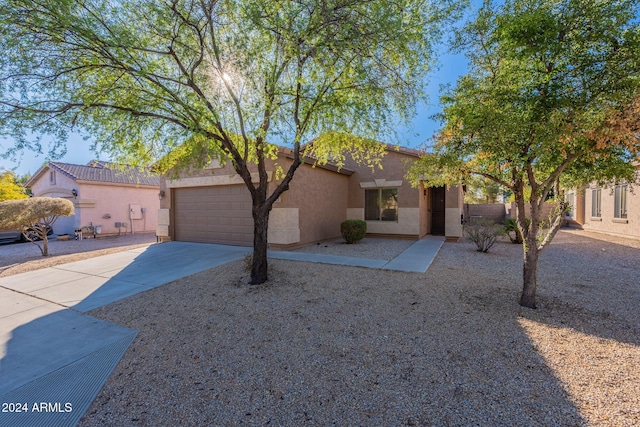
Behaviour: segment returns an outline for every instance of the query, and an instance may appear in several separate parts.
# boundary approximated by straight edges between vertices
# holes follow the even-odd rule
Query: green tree
[[[13,200],[27,198],[28,196],[23,186],[19,183],[18,179],[13,172],[5,171],[0,173],[0,202],[8,200]]]
[[[476,204],[489,204],[496,203],[501,190],[499,183],[480,176],[468,176],[465,183],[466,184],[465,203]]]
[[[638,1],[526,0],[509,0],[497,8],[486,2],[476,19],[459,33],[456,45],[467,52],[470,63],[469,71],[442,100],[444,107],[441,117],[445,125],[429,156],[425,156],[411,173],[414,181],[427,174],[431,185],[457,181],[469,175],[478,175],[494,181],[513,192],[518,209],[517,223],[523,237],[523,288],[520,305],[535,308],[537,262],[540,253],[552,239],[560,226],[566,207],[558,190],[564,186],[597,180],[603,183],[634,178],[632,162],[640,149],[638,129],[638,109],[633,107],[633,98],[638,92],[640,73],[640,31],[638,25]],[[550,193],[555,194],[557,207],[551,220],[541,218],[543,204]],[[527,222],[525,204],[530,208],[531,221]]]
[[[22,187],[23,187],[25,193],[30,197],[33,195],[32,192],[31,188],[26,188],[24,187],[27,182],[33,176],[29,173],[22,175],[16,175],[15,179],[16,183]]]
[[[155,162],[161,171],[203,166],[213,159],[230,161],[252,195],[254,227],[254,251],[251,280],[255,285],[267,280],[267,225],[272,204],[287,188],[305,155],[312,155],[321,163],[329,158],[340,162],[347,148],[370,160],[383,152],[381,145],[372,141],[413,115],[415,103],[424,96],[424,78],[432,63],[434,47],[448,21],[455,17],[461,0],[400,0],[392,2],[385,0],[163,0],[0,0],[1,95],[0,126],[17,141],[6,156],[25,149],[40,149],[31,132],[57,136],[53,149],[60,148],[69,129],[76,125],[96,139],[99,146],[124,163]],[[291,146],[294,158],[288,168],[279,171],[280,181],[269,194],[266,160],[275,158],[278,148],[271,141]],[[300,154],[300,143],[322,134],[307,152]],[[259,183],[252,182],[251,167],[256,167]],[[344,138],[344,132],[358,134],[363,138]]]
[[[20,230],[25,238],[35,244],[40,250],[43,256],[49,256],[47,230],[52,226],[59,216],[69,216],[74,214],[74,207],[72,202],[66,199],[58,198],[54,198],[35,197],[25,199],[0,202],[0,230],[15,229]],[[41,246],[36,243],[37,240],[41,240],[44,244]]]

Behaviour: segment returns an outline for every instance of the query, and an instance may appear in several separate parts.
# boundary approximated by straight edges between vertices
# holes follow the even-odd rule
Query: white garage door
[[[175,240],[183,241],[213,243],[233,245],[249,246],[253,245],[253,221],[251,213],[252,202],[249,190],[243,185],[229,185],[227,186],[194,187],[173,189],[174,207]]]

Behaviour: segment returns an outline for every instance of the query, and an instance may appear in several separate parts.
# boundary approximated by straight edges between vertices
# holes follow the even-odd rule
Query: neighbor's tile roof
[[[49,162],[48,167],[64,174],[77,181],[88,181],[108,183],[139,185],[160,186],[160,176],[143,169],[131,166],[122,166],[100,161],[93,161],[86,165],[81,165],[56,162]]]

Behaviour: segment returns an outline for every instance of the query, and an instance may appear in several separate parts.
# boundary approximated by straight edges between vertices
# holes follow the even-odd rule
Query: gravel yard
[[[325,254],[363,258],[386,260],[392,260],[414,243],[416,240],[399,239],[371,238],[367,237],[356,244],[346,244],[343,238],[321,242],[298,249],[297,252]]]
[[[463,425],[522,426],[557,425],[640,426],[640,283],[640,250],[632,240],[612,239],[627,246],[591,238],[589,233],[561,231],[540,259],[539,272],[538,310],[523,309],[517,303],[521,286],[521,247],[502,241],[488,254],[477,253],[471,244],[445,243],[427,273],[419,274],[277,260],[270,261],[270,282],[261,286],[247,286],[240,276],[246,276],[242,261],[218,267],[94,310],[90,314],[140,332],[79,425],[86,426],[232,425],[319,426]]]
[[[155,233],[139,233],[135,234],[126,234],[110,236],[101,236],[95,239],[90,239],[59,241],[54,238],[49,241],[49,257],[42,257],[40,250],[31,242],[4,244],[0,245],[0,277],[53,266],[88,258],[148,245],[156,242]],[[43,242],[37,242],[40,246]]]

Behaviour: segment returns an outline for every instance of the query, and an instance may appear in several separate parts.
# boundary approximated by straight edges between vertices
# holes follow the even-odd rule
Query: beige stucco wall
[[[421,182],[419,190],[419,209],[420,213],[419,224],[419,238],[431,233],[431,223],[430,219],[431,205],[431,199],[429,196],[429,188],[425,187],[425,183]]]
[[[298,208],[300,234],[300,243],[311,243],[340,236],[340,225],[347,217],[348,187],[348,176],[319,168],[314,168],[305,164],[298,168],[294,177],[290,184],[290,189],[282,195],[281,201],[274,204],[274,208]],[[270,234],[272,230],[270,221]],[[278,184],[275,180],[273,185]]]
[[[404,208],[398,207],[398,221],[367,221],[367,233],[374,234],[406,235],[413,236],[418,236],[420,232],[420,208]],[[347,218],[364,220],[364,208],[349,208],[347,211]]]
[[[355,172],[350,178],[348,187],[349,191],[349,208],[364,208],[364,189],[360,184],[376,184],[373,188],[398,187],[398,206],[406,208],[419,208],[419,188],[411,188],[411,184],[404,178],[413,158],[407,155],[388,150],[382,161],[383,165],[383,169],[376,167],[372,169],[368,165],[359,164],[349,158],[344,165]],[[388,182],[380,182],[381,178]],[[396,184],[401,182],[401,186]],[[375,180],[379,180],[377,184]]]
[[[575,197],[575,210],[573,214],[573,219],[580,225],[584,224],[586,215],[585,206],[586,208],[585,201],[585,194],[582,192],[578,192]],[[589,216],[591,212],[591,207],[589,204]]]
[[[299,209],[297,208],[272,208],[269,218],[269,224],[268,239],[269,243],[285,245],[296,244],[301,242],[300,232]]]
[[[592,189],[598,187],[593,183],[585,191],[584,197],[585,205],[584,221],[583,228],[586,230],[605,233],[628,238],[640,239],[640,192],[638,188],[638,183],[634,185],[635,194],[629,189],[627,196],[627,214],[628,218],[624,220],[614,218],[614,196],[612,188],[602,188],[601,195],[601,219],[591,217],[592,197]]]
[[[269,243],[284,245],[309,243],[340,236],[340,223],[346,219],[364,219],[364,194],[366,188],[398,188],[398,221],[368,221],[368,232],[374,234],[404,235],[420,237],[430,232],[429,192],[425,187],[412,188],[405,176],[414,156],[389,150],[383,160],[384,169],[372,169],[365,165],[360,165],[348,159],[344,169],[354,171],[351,176],[320,168],[303,165],[297,170],[288,190],[274,203],[269,225]],[[161,188],[165,195],[161,203],[161,209],[172,209],[171,189],[186,186],[223,185],[241,182],[228,162],[222,167],[209,168],[190,172],[172,180],[163,178]],[[448,190],[446,202],[446,231],[448,236],[461,236],[460,215],[462,211],[462,189],[456,186]],[[270,173],[270,193],[278,182],[274,162],[267,162],[267,169]],[[285,170],[291,161],[282,155],[278,161]],[[173,229],[170,223],[163,231],[173,236]]]
[[[417,237],[426,233],[426,226],[424,218],[427,214],[426,207],[420,188],[412,188],[410,182],[404,178],[414,157],[388,150],[382,160],[383,168],[372,168],[366,165],[359,164],[349,158],[344,165],[354,171],[348,182],[348,205],[347,218],[352,219],[364,219],[364,209],[365,189],[372,188],[398,188],[398,221],[367,221],[367,232],[373,234],[409,235]]]
[[[463,232],[461,217],[463,210],[463,199],[464,197],[463,192],[460,186],[447,186],[445,196],[445,236],[452,238],[461,237]]]
[[[339,173],[303,164],[297,170],[288,190],[274,203],[269,222],[269,243],[275,245],[291,245],[309,243],[336,237],[340,235],[340,223],[346,219],[347,197],[347,176]],[[164,209],[172,209],[171,188],[201,186],[238,184],[243,182],[233,169],[229,162],[224,165],[215,164],[211,167],[182,174],[178,177],[164,177],[161,182],[161,189],[165,195],[159,206]],[[292,161],[284,156],[280,156],[278,160],[265,162],[269,178],[269,194],[273,191],[280,181],[277,179],[276,168],[280,167],[286,171]],[[257,182],[257,166],[251,165],[250,170]],[[170,223],[164,230],[173,237],[173,227]]]

